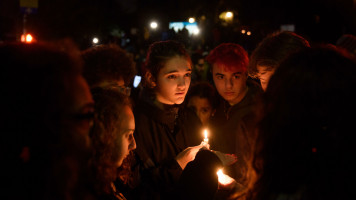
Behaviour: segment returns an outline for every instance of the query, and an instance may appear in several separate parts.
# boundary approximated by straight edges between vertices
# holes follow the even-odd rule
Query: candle
[[[204,138],[203,142],[207,144],[208,144],[209,141],[208,136],[207,130],[205,128],[204,133]]]
[[[234,179],[227,175],[223,173],[222,169],[220,169],[217,171],[218,179],[219,183],[223,185],[228,185],[234,182]]]

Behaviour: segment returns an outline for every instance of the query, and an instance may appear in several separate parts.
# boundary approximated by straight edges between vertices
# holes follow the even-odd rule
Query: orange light
[[[25,34],[21,35],[21,42],[30,43],[32,43],[34,40],[33,36],[30,34],[23,35]]]
[[[223,185],[228,185],[232,183],[233,181],[234,183],[234,179],[227,175],[223,173],[222,169],[220,169],[217,171],[218,179],[219,183]]]

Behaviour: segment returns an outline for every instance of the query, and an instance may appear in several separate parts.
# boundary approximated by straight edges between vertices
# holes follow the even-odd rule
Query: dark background
[[[33,33],[38,40],[52,40],[64,38],[71,38],[82,48],[88,47],[94,35],[99,37],[103,43],[115,41],[120,43],[123,38],[127,38],[140,44],[148,43],[154,40],[160,40],[160,34],[168,29],[168,22],[173,21],[185,21],[192,16],[196,18],[202,32],[200,38],[206,42],[212,40],[214,29],[220,30],[221,36],[219,42],[232,42],[249,43],[251,49],[267,34],[280,29],[280,24],[295,24],[295,32],[305,37],[312,43],[334,43],[343,34],[356,34],[356,0],[249,0],[177,0],[173,1],[153,0],[39,0],[39,5],[36,13],[27,15],[26,31]],[[18,40],[23,31],[23,15],[20,11],[19,0],[0,0],[0,41],[13,40]],[[218,17],[221,12],[227,10],[233,11],[235,16],[233,23],[225,24],[220,21]],[[154,32],[149,32],[151,38],[148,42],[144,37],[145,29],[154,18],[159,24],[159,29]],[[249,38],[243,38],[240,33],[241,28],[249,30],[253,33]],[[208,43],[213,47],[214,43]]]

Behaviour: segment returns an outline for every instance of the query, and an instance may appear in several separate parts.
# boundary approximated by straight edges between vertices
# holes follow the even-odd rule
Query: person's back
[[[355,177],[353,160],[355,149],[354,118],[355,109],[354,102],[354,95],[356,80],[356,62],[351,60],[344,52],[330,46],[303,50],[293,55],[283,62],[272,77],[266,92],[266,99],[265,114],[259,126],[259,138],[256,148],[254,165],[259,178],[252,189],[253,199],[294,199],[298,200],[339,199],[354,199],[353,181]]]
[[[88,134],[91,120],[92,102],[91,95],[87,84],[81,75],[80,60],[75,54],[62,51],[57,47],[46,44],[0,44],[1,68],[2,68],[0,89],[3,106],[1,121],[1,136],[0,153],[3,166],[1,174],[2,184],[0,195],[2,199],[63,199],[84,198],[81,194],[77,196],[82,184],[86,184],[81,174],[86,172],[86,156],[88,148]]]

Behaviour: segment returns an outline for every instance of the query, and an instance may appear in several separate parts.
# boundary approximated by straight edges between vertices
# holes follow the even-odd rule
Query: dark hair
[[[91,88],[92,88],[103,81],[108,80],[116,80],[123,79],[127,86],[132,81],[134,76],[136,73],[135,63],[132,58],[126,51],[122,49],[118,46],[114,44],[109,44],[107,45],[103,45],[92,47],[82,52],[83,58],[85,62],[84,70],[83,74]]]
[[[247,52],[245,51],[243,47],[237,44],[231,43],[223,43],[214,48],[205,59],[212,65],[216,63],[219,64],[224,64],[227,70],[241,69],[245,71],[247,70],[247,66],[249,61]]]
[[[181,43],[171,40],[167,40],[169,41],[162,41],[156,42],[150,45],[148,51],[144,68],[145,73],[150,72],[155,80],[156,80],[159,72],[164,66],[166,62],[172,58],[177,56],[182,57],[186,59],[192,64],[191,59],[189,54]],[[145,80],[146,85],[150,85],[149,80]]]
[[[94,184],[98,194],[109,194],[112,192],[111,187],[111,183],[116,179],[117,171],[116,162],[118,158],[117,141],[119,126],[122,120],[123,109],[127,106],[131,107],[131,102],[127,96],[115,90],[111,89],[95,88],[92,92],[95,103],[95,113],[94,124],[90,133],[91,141],[92,139],[93,154],[91,162],[94,173]]]
[[[85,160],[86,143],[85,136],[74,131],[65,121],[72,114],[70,110],[75,103],[72,87],[81,72],[81,60],[79,56],[79,50],[74,46],[66,48],[45,43],[22,44],[18,43],[2,43],[0,47],[1,66],[0,91],[3,105],[1,123],[0,153],[2,162],[6,163],[6,176],[3,172],[2,177],[6,183],[5,194],[2,189],[1,195],[11,195],[13,199],[28,198],[51,199],[56,198],[60,199],[73,198],[73,187],[76,187],[78,175],[82,171]],[[29,151],[29,159],[20,158],[21,153],[26,147]],[[18,188],[22,188],[22,192],[18,194]]]
[[[206,98],[210,103],[213,109],[217,107],[217,95],[216,90],[213,85],[208,82],[198,82],[193,84],[192,84],[189,89],[185,102],[188,103],[190,98],[197,96],[201,98]]]
[[[271,79],[266,94],[265,115],[260,124],[254,166],[260,176],[253,190],[255,199],[277,199],[278,195],[283,194],[286,198],[291,197],[298,199],[351,199],[354,195],[353,189],[350,184],[355,178],[353,171],[355,166],[350,158],[354,157],[356,136],[353,131],[354,116],[355,110],[353,93],[356,82],[356,63],[348,55],[333,46],[304,49],[283,61]]]
[[[252,53],[250,57],[249,67],[248,68],[248,72],[250,76],[256,78],[258,72],[257,65],[261,65],[266,66],[272,69],[278,67],[279,63],[289,55],[303,48],[309,47],[309,42],[305,39],[299,35],[295,33],[286,31],[279,32],[273,33],[264,38],[258,45]]]

